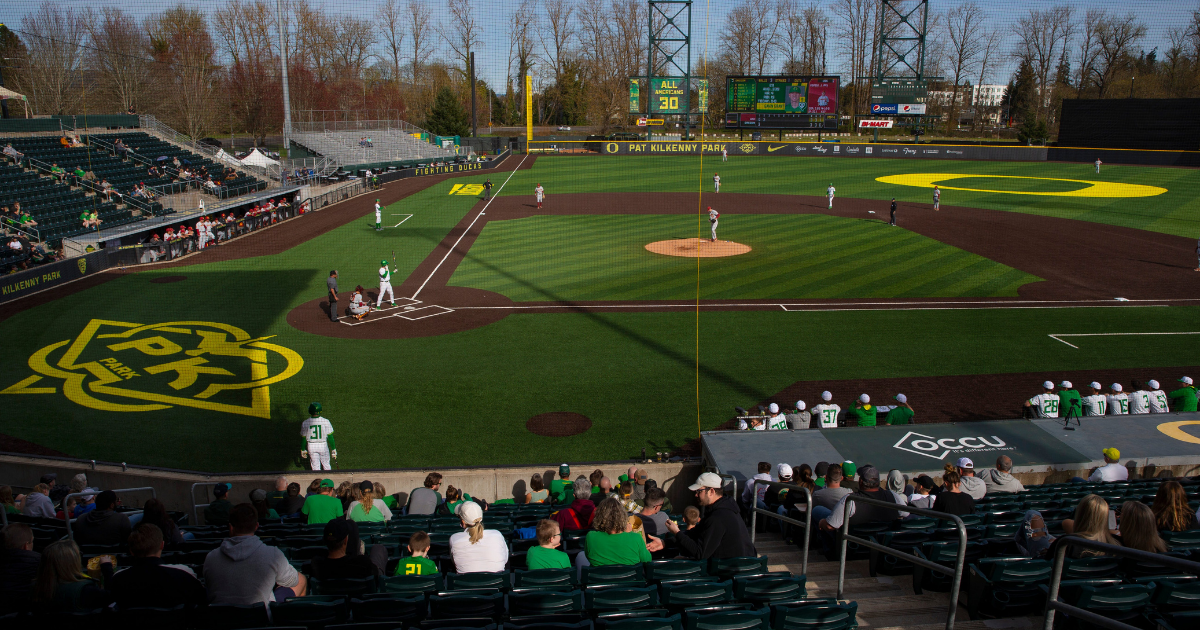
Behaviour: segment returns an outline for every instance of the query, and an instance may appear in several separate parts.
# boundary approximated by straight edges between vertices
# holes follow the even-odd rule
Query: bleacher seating
[[[292,141],[317,154],[333,158],[343,165],[357,165],[393,163],[407,163],[413,166],[419,163],[438,162],[455,158],[455,153],[423,141],[398,128],[377,130],[333,131],[314,133],[294,133],[291,137]],[[364,135],[372,139],[371,146],[366,147],[359,144]]]
[[[180,162],[194,169],[205,167],[212,173],[221,173],[229,164],[215,161],[200,154],[189,151],[144,132],[130,131],[110,134],[97,134],[93,136],[107,143],[112,143],[119,139],[135,153],[158,164],[172,164],[171,159],[178,158]],[[238,176],[231,180],[223,182],[218,197],[223,199],[267,189],[268,183],[238,170]],[[164,157],[168,159],[159,161]],[[142,179],[133,181],[146,181]]]

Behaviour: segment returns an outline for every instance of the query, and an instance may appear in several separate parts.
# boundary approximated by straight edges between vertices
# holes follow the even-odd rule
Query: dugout
[[[1188,151],[1200,151],[1200,99],[1072,99],[1063,101],[1057,146],[1064,147]]]

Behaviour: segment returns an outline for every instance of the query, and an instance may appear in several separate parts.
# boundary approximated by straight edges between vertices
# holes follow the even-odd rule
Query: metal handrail
[[[138,488],[115,489],[110,491],[116,494],[150,490],[152,498],[156,498],[156,491],[154,487],[136,487]],[[80,492],[69,494],[62,499],[64,510],[68,500],[72,498],[83,496],[95,496],[100,492]],[[73,539],[71,523],[74,521],[69,514],[64,514],[65,518],[67,531],[65,539],[69,540]]]
[[[210,485],[208,486],[215,485],[210,481],[206,482],[199,482],[192,484],[189,497],[193,503],[193,513],[194,523],[200,524],[199,507],[207,507],[208,503],[202,504],[196,504],[194,501],[195,496],[194,492],[197,486]],[[207,500],[208,494],[207,489],[205,492],[205,497]]]
[[[754,502],[751,513],[751,542],[755,543],[756,537],[757,514],[761,513],[769,517],[804,528],[804,542],[802,546],[802,574],[807,574],[807,569],[811,529],[811,522],[813,506],[811,491],[807,487],[786,483],[755,479],[752,481]],[[757,488],[760,484],[769,487],[779,487],[788,489],[789,491],[804,490],[806,509],[804,522],[757,507]]]
[[[946,630],[953,630],[958,604],[959,594],[967,547],[967,533],[964,523],[958,516],[921,508],[878,500],[858,494],[847,494],[843,515],[842,538],[840,549],[837,599],[843,599],[846,561],[849,541],[853,541],[863,546],[922,566],[932,571],[952,575],[949,613],[946,624]],[[958,529],[959,537],[959,546],[953,570],[932,561],[888,547],[866,539],[849,534],[850,517],[846,515],[852,502],[857,502],[902,512],[953,521]]]
[[[1047,599],[1043,626],[1044,630],[1053,630],[1055,611],[1060,610],[1090,623],[1114,630],[1137,630],[1137,627],[1058,601],[1059,592],[1066,551],[1071,546],[1077,546],[1104,552],[1110,555],[1176,568],[1200,575],[1200,563],[1168,556],[1090,540],[1072,535],[1058,539]]]

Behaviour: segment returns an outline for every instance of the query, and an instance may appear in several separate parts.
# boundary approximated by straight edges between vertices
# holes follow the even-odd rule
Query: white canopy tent
[[[265,168],[272,166],[278,166],[279,162],[268,157],[256,148],[254,148],[246,157],[241,160],[243,164]]]
[[[26,96],[4,87],[0,87],[0,100],[21,100],[24,107],[25,118],[29,118],[28,102]]]
[[[235,166],[240,166],[242,163],[222,149],[218,149],[218,150],[214,157],[219,161]]]

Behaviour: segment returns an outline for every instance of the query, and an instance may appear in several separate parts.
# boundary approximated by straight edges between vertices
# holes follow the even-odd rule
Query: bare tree
[[[869,99],[869,89],[864,89],[864,83],[868,83],[873,73],[874,43],[877,38],[878,24],[882,18],[875,2],[868,0],[836,0],[833,7],[837,32],[840,38],[841,51],[846,60],[846,68],[850,75],[850,85],[854,87],[852,107],[852,114],[857,115],[865,109]]]
[[[1046,118],[1050,94],[1052,77],[1051,73],[1059,59],[1061,51],[1065,49],[1074,33],[1073,8],[1067,5],[1059,5],[1044,10],[1030,9],[1028,15],[1019,18],[1017,32],[1019,38],[1016,56],[1031,62],[1037,84],[1037,102],[1036,113],[1038,118]]]
[[[418,82],[421,74],[421,64],[427,61],[432,52],[434,31],[430,26],[431,16],[428,6],[421,0],[410,0],[407,6],[407,16],[409,28],[408,34],[412,53],[410,60],[411,70],[409,78],[414,84]]]
[[[215,58],[215,48],[203,13],[179,5],[160,14],[148,16],[145,21],[145,28],[150,39],[160,81],[167,86],[168,99],[167,104],[168,120],[190,137],[197,139],[206,136],[213,127],[215,90],[220,70]]]
[[[580,55],[589,91],[588,111],[590,119],[603,130],[624,120],[628,110],[628,78],[639,75],[639,69],[645,58],[644,29],[646,22],[646,5],[635,0],[585,0],[578,8],[579,29],[578,34]]]
[[[87,41],[87,20],[85,14],[55,3],[46,3],[22,19],[22,27],[28,53],[24,79],[33,110],[39,114],[63,114],[75,110],[83,96],[81,70],[83,47]]]
[[[371,51],[376,42],[374,26],[370,21],[349,15],[343,15],[335,24],[331,46],[331,56],[335,71],[344,77],[359,78],[373,55]]]
[[[985,18],[982,8],[974,2],[968,2],[951,8],[945,15],[947,54],[946,60],[953,75],[949,113],[946,128],[947,135],[957,126],[957,113],[960,89],[964,78],[974,72],[985,45],[985,33],[983,29]]]
[[[130,107],[138,104],[146,93],[150,84],[149,39],[134,18],[120,9],[112,6],[103,8],[100,15],[88,20],[88,30],[92,47],[89,63],[100,78],[96,86],[96,91],[106,96],[105,100],[118,111],[125,111]]]
[[[438,27],[438,31],[449,47],[455,60],[461,64],[461,76],[465,78],[468,73],[471,52],[478,46],[483,43],[482,39],[483,29],[474,16],[469,0],[449,0],[447,5],[448,11],[447,19],[448,23]]]
[[[404,41],[406,34],[403,28],[404,17],[403,15],[404,9],[401,5],[399,0],[384,0],[377,13],[377,20],[382,23],[383,41],[386,59],[390,62],[390,70],[394,80],[398,85],[401,75],[401,59],[404,53]]]
[[[1191,69],[1190,60],[1187,55],[1188,33],[1186,27],[1172,27],[1168,32],[1169,46],[1165,54],[1164,68],[1166,72],[1165,80],[1168,94],[1172,97],[1183,97],[1187,95],[1190,87],[1187,78]]]
[[[334,42],[337,36],[337,24],[324,12],[311,6],[304,0],[299,0],[292,6],[296,22],[296,54],[290,57],[291,62],[311,69],[317,81],[322,83],[334,79],[333,52]]]
[[[1100,25],[1107,17],[1107,11],[1103,9],[1092,8],[1087,10],[1080,26],[1080,37],[1077,45],[1076,96],[1079,97],[1085,90],[1094,72],[1098,43],[1098,32]]]
[[[1003,33],[1000,29],[994,28],[986,31],[983,37],[983,47],[980,56],[978,85],[982,86],[988,82],[989,72],[993,71],[1000,51],[1005,47]],[[981,109],[979,104],[983,96],[981,92],[974,100],[975,108],[973,119],[973,129],[978,130],[981,126]],[[990,106],[982,107],[982,113],[986,115]]]
[[[214,10],[212,16],[212,23],[215,39],[221,51],[234,64],[245,61],[260,62],[271,57],[276,48],[276,10],[273,2],[268,3],[264,0],[231,0],[224,5]]]
[[[521,4],[511,13],[509,20],[509,54],[507,75],[510,81],[510,93],[515,89],[517,95],[516,106],[520,113],[518,119],[523,118],[524,114],[525,77],[529,74],[534,64],[535,44],[532,32],[534,26],[535,0],[522,0]],[[514,64],[516,72],[513,74]]]
[[[830,20],[822,8],[815,4],[811,4],[802,8],[797,0],[781,0],[777,6],[777,19],[780,25],[777,45],[783,57],[782,72],[786,74],[825,74],[826,40]]]
[[[1146,35],[1148,28],[1132,14],[1123,17],[1109,16],[1101,21],[1097,29],[1097,54],[1093,76],[1097,85],[1099,98],[1104,98],[1113,81],[1120,70],[1131,65],[1131,57],[1133,49]]]
[[[756,74],[764,74],[773,55],[778,46],[780,23],[776,20],[775,10],[768,0],[744,0],[727,14],[725,21],[724,36],[726,43],[726,48],[722,56],[726,59],[731,73]]]

